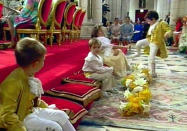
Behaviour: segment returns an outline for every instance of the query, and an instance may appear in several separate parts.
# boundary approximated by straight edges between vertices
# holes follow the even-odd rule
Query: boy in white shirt
[[[86,77],[92,79],[99,80],[97,81],[102,81],[102,87],[103,91],[109,90],[113,87],[115,82],[114,80],[113,71],[113,67],[108,67],[103,65],[103,60],[101,56],[99,56],[99,55],[101,48],[101,44],[99,40],[95,38],[92,38],[89,42],[90,52],[89,52],[87,57],[85,58],[85,62],[82,68],[82,69],[84,72]]]

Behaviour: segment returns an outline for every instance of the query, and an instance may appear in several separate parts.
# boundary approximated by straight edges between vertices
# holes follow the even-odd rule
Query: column
[[[8,12],[8,9],[7,11],[4,7],[3,10],[3,15],[6,16]],[[3,0],[3,4],[6,6],[8,6],[8,1],[7,0]]]
[[[127,13],[129,10],[130,1],[128,0],[122,0],[122,6],[121,11],[122,9],[121,19],[124,20],[124,19],[127,15]]]
[[[102,0],[92,0],[92,20],[94,24],[101,24],[102,22]]]
[[[168,14],[170,11],[170,1],[166,0],[157,0],[157,11],[159,15],[160,19],[165,19],[166,15],[168,15]]]
[[[139,1],[137,0],[130,0],[130,5],[129,12],[129,16],[132,21],[135,21],[135,15],[136,11],[135,13],[136,9],[139,9]]]
[[[80,0],[79,3],[79,7],[85,10],[86,10],[86,15],[84,19],[83,24],[81,28],[81,38],[90,38],[91,34],[91,32],[95,24],[102,24],[102,0]]]
[[[154,0],[154,10],[157,10],[157,0]]]
[[[179,4],[179,0],[171,0],[171,4],[170,15],[170,24],[171,26],[175,26],[176,20],[178,16]]]

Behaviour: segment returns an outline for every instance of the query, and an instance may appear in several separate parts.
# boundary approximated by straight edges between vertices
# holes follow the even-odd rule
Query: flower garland
[[[150,105],[151,93],[149,89],[149,84],[151,83],[152,79],[151,75],[149,74],[149,70],[142,65],[138,65],[133,66],[132,71],[133,69],[133,73],[123,78],[121,82],[124,87],[127,88],[124,94],[124,100],[125,101],[121,102],[120,108],[120,112],[122,115],[123,116],[131,116],[137,114],[149,114],[150,109]]]

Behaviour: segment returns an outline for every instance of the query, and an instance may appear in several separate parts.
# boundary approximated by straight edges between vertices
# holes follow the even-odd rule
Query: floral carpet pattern
[[[123,95],[124,91],[123,87],[116,87],[115,92],[109,93],[108,92],[108,96],[103,97],[99,100],[94,103],[92,108],[89,111],[88,115],[86,115],[81,124],[97,125],[102,126],[109,126],[125,128],[134,129],[139,129],[153,131],[187,131],[187,58],[181,55],[176,52],[172,52],[170,51],[167,59],[161,59],[157,58],[156,61],[157,65],[156,66],[156,70],[158,77],[154,79],[150,87],[152,93],[151,108],[149,116],[142,116],[138,115],[129,117],[122,117],[119,112],[119,107],[120,103],[123,99]],[[141,63],[147,66],[147,61],[148,57],[145,55],[141,56],[128,61],[132,64]],[[136,50],[132,49],[131,54]]]

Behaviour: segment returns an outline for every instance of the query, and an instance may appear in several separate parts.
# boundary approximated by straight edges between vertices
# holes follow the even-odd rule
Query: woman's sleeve
[[[21,95],[21,91],[19,86],[14,82],[16,81],[7,81],[7,82],[2,84],[0,88],[3,90],[0,90],[0,101],[1,99],[0,107],[1,105],[0,113],[1,121],[0,125],[2,124],[4,128],[11,129],[15,131],[19,130],[20,131],[25,131],[25,129],[22,123],[19,119],[18,115],[15,113],[17,109],[18,105],[19,97]]]

